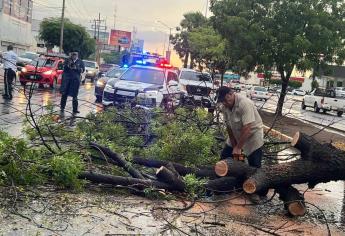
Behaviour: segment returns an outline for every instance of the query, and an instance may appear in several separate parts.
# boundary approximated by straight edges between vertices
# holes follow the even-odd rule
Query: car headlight
[[[109,84],[106,84],[105,89],[113,89],[113,86]]]
[[[51,70],[44,72],[41,74],[46,75],[50,75],[54,72]]]
[[[21,72],[26,73],[27,71],[27,70],[24,66],[21,70]]]
[[[100,79],[100,80],[97,81],[96,86],[99,87],[104,87],[105,85],[105,81]]]

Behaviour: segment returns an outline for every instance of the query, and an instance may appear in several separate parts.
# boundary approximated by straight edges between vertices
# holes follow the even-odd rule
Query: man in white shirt
[[[13,51],[13,47],[14,46],[10,45],[7,48],[7,52],[5,52],[0,56],[3,60],[5,73],[4,71],[4,77],[5,93],[3,94],[3,98],[11,100],[12,98],[12,85],[14,81],[16,76],[17,65],[17,54]]]

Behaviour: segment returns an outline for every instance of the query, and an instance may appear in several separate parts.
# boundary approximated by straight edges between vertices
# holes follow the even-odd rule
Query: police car
[[[169,64],[162,64],[159,66],[153,66],[135,65],[130,67],[127,71],[123,73],[119,79],[112,79],[108,81],[104,89],[102,103],[106,106],[112,105],[119,106],[127,104],[134,106],[150,109],[156,107],[162,107],[167,108],[178,105],[180,100],[181,94],[183,93],[178,81],[178,74]]]

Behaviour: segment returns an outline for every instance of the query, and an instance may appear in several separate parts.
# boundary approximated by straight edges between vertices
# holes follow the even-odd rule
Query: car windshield
[[[124,71],[126,71],[126,69],[120,68],[115,68],[117,69],[113,69],[109,71],[105,74],[106,77],[113,78],[119,78]]]
[[[36,53],[29,53],[27,52],[23,54],[19,57],[26,58],[32,60],[36,59],[38,56]]]
[[[185,80],[200,81],[211,81],[211,77],[209,75],[200,73],[201,72],[189,71],[184,71],[182,72],[181,73],[181,79]]]
[[[267,89],[262,87],[254,87],[254,90],[257,91],[263,92],[267,92]]]
[[[94,68],[96,67],[96,63],[95,62],[87,61],[83,61],[85,66],[85,67]]]
[[[43,67],[53,67],[55,62],[55,60],[47,58],[38,58],[34,60],[30,63],[30,64],[34,66]]]
[[[146,68],[130,68],[122,75],[120,79],[122,80],[139,82],[152,84],[161,85],[165,82],[164,81],[165,76],[163,71]]]

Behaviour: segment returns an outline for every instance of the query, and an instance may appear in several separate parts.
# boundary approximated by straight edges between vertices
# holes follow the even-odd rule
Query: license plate
[[[125,96],[134,97],[135,96],[135,92],[127,91],[119,90],[115,93],[118,95]]]
[[[35,79],[35,75],[30,75],[29,79],[30,78],[31,79]]]

